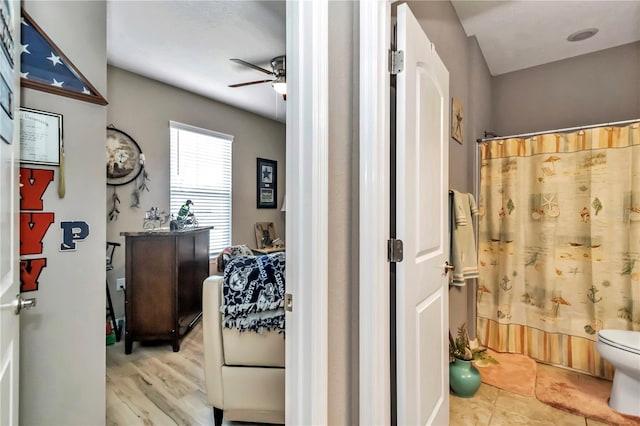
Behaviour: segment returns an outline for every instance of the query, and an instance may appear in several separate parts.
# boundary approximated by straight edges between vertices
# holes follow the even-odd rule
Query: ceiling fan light
[[[273,81],[272,84],[273,89],[279,94],[284,95],[287,93],[286,80],[284,77],[280,76]]]

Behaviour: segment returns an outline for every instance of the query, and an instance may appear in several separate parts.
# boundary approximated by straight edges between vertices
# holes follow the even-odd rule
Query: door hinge
[[[293,309],[292,294],[288,293],[285,293],[284,298],[284,305],[285,311],[292,312]]]
[[[403,262],[403,241],[398,239],[388,239],[388,262]]]
[[[392,75],[396,75],[404,70],[404,52],[400,50],[401,51],[390,50],[390,72]]]

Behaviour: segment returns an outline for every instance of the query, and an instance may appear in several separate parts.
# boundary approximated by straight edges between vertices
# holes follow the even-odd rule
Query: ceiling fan
[[[227,86],[234,88],[263,83],[271,83],[273,88],[277,93],[282,94],[285,101],[286,101],[286,57],[284,55],[275,57],[271,61],[272,72],[266,69],[241,59],[233,58],[229,60],[235,63],[246,66],[274,77],[275,78],[234,84]]]

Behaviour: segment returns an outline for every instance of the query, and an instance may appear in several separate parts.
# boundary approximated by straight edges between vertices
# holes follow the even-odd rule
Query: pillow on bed
[[[243,244],[241,245],[230,246],[229,249],[231,258],[239,256],[253,256],[253,253],[251,249],[247,246]]]
[[[249,247],[243,244],[228,247],[223,250],[217,258],[217,272],[223,272],[226,265],[232,258],[240,256],[253,256],[253,253]]]

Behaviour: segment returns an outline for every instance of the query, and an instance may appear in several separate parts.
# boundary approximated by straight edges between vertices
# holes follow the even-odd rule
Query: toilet
[[[596,349],[602,358],[606,360],[616,368],[608,406],[618,412],[635,416],[640,416],[640,331],[617,330],[611,329],[603,329],[598,332],[598,338],[596,344]]]

